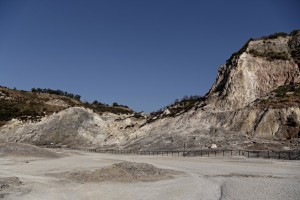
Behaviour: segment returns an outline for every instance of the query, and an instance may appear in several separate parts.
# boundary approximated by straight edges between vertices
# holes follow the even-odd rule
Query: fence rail
[[[300,160],[300,150],[282,151],[272,151],[250,150],[202,150],[180,151],[159,151],[155,150],[151,151],[124,150],[118,150],[106,149],[104,150],[92,148],[81,148],[67,147],[48,145],[42,147],[47,148],[58,149],[60,148],[70,150],[85,151],[90,152],[110,154],[133,154],[137,155],[160,156],[173,156],[194,157],[198,156],[203,157],[220,157],[239,156],[243,156],[249,158],[271,158],[275,159],[296,160]]]

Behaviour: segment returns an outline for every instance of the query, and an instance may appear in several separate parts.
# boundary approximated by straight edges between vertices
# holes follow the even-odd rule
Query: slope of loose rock
[[[45,145],[56,144],[73,146],[86,145],[96,145],[100,146],[107,145],[117,145],[120,141],[124,141],[130,137],[130,133],[139,127],[140,123],[143,123],[142,119],[137,119],[131,115],[118,115],[110,113],[99,115],[91,110],[80,107],[73,107],[43,118],[39,122],[33,123],[23,123],[19,121],[15,121],[2,127],[0,130],[0,141],[11,142],[31,142],[40,145]]]
[[[138,163],[125,161],[123,162],[114,164],[111,166],[91,171],[86,171],[66,172],[58,174],[51,174],[54,176],[63,177],[69,180],[81,183],[90,182],[124,182],[147,181],[155,181],[172,178],[173,175],[179,174],[179,172],[163,169],[158,168],[150,164],[144,163]]]

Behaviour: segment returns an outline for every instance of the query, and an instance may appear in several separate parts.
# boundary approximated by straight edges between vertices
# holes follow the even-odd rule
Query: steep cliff
[[[235,55],[224,65],[220,68],[218,76],[208,95],[211,103],[217,108],[221,108],[223,110],[234,110],[238,108],[242,108],[254,101],[265,96],[278,87],[284,85],[292,85],[300,82],[300,73],[298,64],[291,54],[293,48],[290,48],[290,43],[295,40],[299,40],[300,36],[298,31],[298,34],[291,36],[280,36],[270,39],[266,38],[262,39],[249,41],[244,48],[240,55]],[[295,48],[299,48],[299,44],[297,44]]]
[[[234,148],[280,148],[286,145],[292,148],[299,148],[297,138],[300,137],[300,69],[299,65],[300,31],[294,31],[290,35],[284,34],[276,34],[258,39],[248,41],[243,48],[232,56],[225,65],[221,66],[215,83],[207,95],[187,112],[175,117],[170,113],[167,115],[161,114],[160,119],[146,125],[137,131],[141,137],[137,142],[132,141],[131,147],[138,146],[151,149],[156,147],[165,148],[175,148],[179,146],[183,147],[184,142],[192,148],[204,148],[216,143],[218,146]]]

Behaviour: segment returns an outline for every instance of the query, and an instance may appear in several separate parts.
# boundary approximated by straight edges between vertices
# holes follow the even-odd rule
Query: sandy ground
[[[0,182],[7,179],[16,180],[18,184],[2,184],[3,188],[0,187],[0,199],[53,200],[60,199],[80,200],[95,199],[136,200],[134,199],[148,200],[152,199],[159,200],[202,200],[238,199],[247,200],[266,200],[299,199],[300,195],[300,161],[292,161],[257,159],[247,159],[242,157],[220,158],[189,157],[191,158],[177,157],[148,156],[99,154],[93,153],[62,150],[57,150],[59,154],[67,155],[56,159],[42,158],[16,157],[4,157],[0,158]],[[82,183],[70,180],[63,176],[53,176],[50,174],[56,174],[88,170],[91,171],[111,166],[122,161],[128,161],[140,163],[142,162],[151,164],[159,168],[184,172],[175,175],[171,178],[157,181],[150,181],[120,182],[114,181],[88,182]],[[17,181],[20,180],[21,184]]]

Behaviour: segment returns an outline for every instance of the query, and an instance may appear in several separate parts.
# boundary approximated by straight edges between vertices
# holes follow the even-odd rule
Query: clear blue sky
[[[26,90],[36,87],[58,89],[81,95],[83,100],[91,101],[96,100],[110,104],[114,102],[127,105],[138,111],[150,112],[158,109],[185,95],[203,95],[208,91],[215,80],[219,66],[223,63],[249,39],[277,32],[289,32],[295,29],[300,29],[300,0],[253,0],[249,1],[237,0],[126,0],[0,0],[0,85]]]

